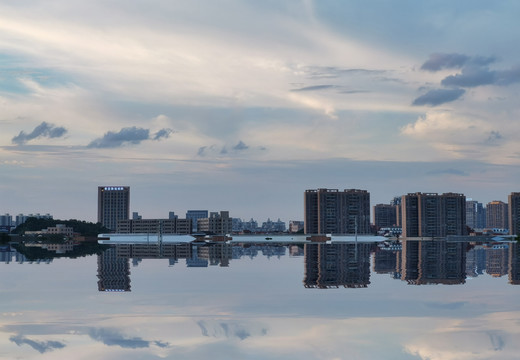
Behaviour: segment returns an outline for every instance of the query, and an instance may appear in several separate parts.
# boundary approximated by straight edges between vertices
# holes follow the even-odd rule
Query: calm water
[[[0,359],[339,359],[518,359],[520,348],[520,252],[518,244],[483,244],[407,241],[401,249],[383,250],[374,244],[317,244],[280,246],[227,244],[195,247],[189,245],[153,247],[127,245],[109,249],[100,255],[32,261],[11,249],[3,248],[1,254]]]

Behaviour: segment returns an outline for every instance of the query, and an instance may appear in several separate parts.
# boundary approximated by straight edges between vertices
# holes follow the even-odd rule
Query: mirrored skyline
[[[298,359],[336,358],[381,359],[514,359],[519,349],[515,340],[520,333],[516,286],[511,285],[511,273],[518,270],[518,244],[509,243],[498,247],[426,241],[410,241],[399,250],[384,250],[374,244],[312,244],[284,246],[237,246],[226,243],[196,248],[196,257],[184,249],[181,256],[171,257],[173,249],[163,249],[162,256],[157,248],[112,248],[101,254],[72,259],[61,257],[51,261],[29,262],[18,255],[17,261],[6,265],[6,252],[2,252],[3,272],[0,323],[0,359],[74,358],[81,359],[195,358]],[[117,288],[128,286],[129,291],[99,291],[100,282]]]

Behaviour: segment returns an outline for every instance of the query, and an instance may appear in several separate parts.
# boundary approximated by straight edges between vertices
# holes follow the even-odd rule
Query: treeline
[[[30,217],[27,221],[15,228],[12,233],[22,235],[27,231],[38,231],[50,227],[54,227],[58,224],[63,224],[68,227],[72,227],[75,232],[85,236],[96,236],[101,233],[107,233],[111,231],[99,223],[86,222],[74,219],[67,220],[49,219]]]
[[[19,243],[13,244],[11,246],[26,257],[30,261],[51,259],[58,258],[73,258],[84,257],[96,254],[100,254],[111,246],[107,245],[101,245],[94,242],[84,242],[74,246],[72,250],[67,252],[63,254],[59,254],[55,252],[44,249],[40,247],[27,247],[23,244]]]

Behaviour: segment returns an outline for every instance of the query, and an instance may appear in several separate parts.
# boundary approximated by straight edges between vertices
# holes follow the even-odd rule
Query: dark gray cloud
[[[427,93],[418,97],[414,100],[412,104],[417,106],[424,105],[436,106],[445,103],[457,100],[459,98],[465,93],[464,89],[455,88],[457,89],[436,89],[428,91]]]
[[[214,337],[237,338],[241,340],[244,340],[254,335],[241,324],[220,322],[221,323],[207,322],[202,320],[197,322],[197,323],[201,330],[203,336],[208,337]],[[267,334],[267,329],[263,328],[258,331],[254,331],[263,336]]]
[[[205,156],[206,154],[206,152],[207,146],[202,146],[201,148],[200,146],[197,152],[197,155],[200,156]]]
[[[169,138],[173,131],[172,129],[165,128],[160,130],[154,134],[153,140],[159,140],[163,138]]]
[[[449,87],[469,88],[487,85],[492,85],[505,86],[520,82],[520,66],[515,66],[508,70],[493,70],[488,67],[497,60],[495,57],[471,56],[455,53],[449,54],[441,53],[431,54],[429,59],[421,66],[421,69],[434,72],[444,69],[461,69],[460,73],[447,76],[441,81],[441,85]]]
[[[504,349],[505,345],[503,334],[497,331],[488,331],[487,334],[489,338],[494,350],[496,351],[500,351]]]
[[[137,337],[129,338],[125,337],[117,331],[105,329],[94,329],[89,329],[88,335],[94,340],[99,341],[108,346],[118,346],[124,348],[130,348],[134,349],[139,348],[146,348],[150,346],[150,342]]]
[[[491,131],[489,134],[488,139],[487,137],[487,142],[495,142],[502,139],[504,137],[497,131]]]
[[[63,343],[56,341],[40,341],[32,340],[21,335],[17,335],[15,336],[11,336],[9,340],[19,346],[28,345],[37,351],[43,353],[57,349],[65,348],[63,347],[67,346]]]
[[[484,67],[477,67],[472,66],[463,68],[460,74],[452,75],[448,76],[441,81],[441,85],[445,86],[460,87],[475,87],[479,86],[492,84],[497,81],[497,73],[488,69]]]
[[[56,138],[61,137],[67,133],[67,130],[63,127],[56,127],[55,125],[43,122],[35,128],[32,132],[28,134],[22,131],[16,136],[12,138],[12,143],[19,145],[22,145],[29,141],[34,139],[43,137],[52,138]]]
[[[508,86],[509,85],[520,82],[520,66],[514,67],[509,70],[498,70],[500,71],[490,70],[486,67],[469,66],[462,69],[461,74],[452,75],[448,76],[441,81],[441,84],[445,86],[470,87],[474,87],[486,85]]]
[[[247,146],[244,142],[240,140],[238,144],[233,147],[233,150],[242,151],[240,150],[245,150],[249,148],[249,146]]]
[[[474,66],[481,67],[486,66],[496,61],[496,57],[491,57],[475,56],[471,57],[467,55],[463,54],[453,53],[449,54],[445,53],[435,53],[430,55],[429,59],[421,66],[421,70],[424,70],[434,72],[439,71],[443,69],[461,69],[466,66]]]
[[[462,68],[471,58],[466,55],[454,53],[450,54],[442,53],[435,53],[430,55],[429,59],[421,66],[421,70],[425,70],[433,72],[445,69]]]
[[[159,140],[163,138],[168,138],[173,131],[170,129],[161,129],[152,136],[150,136],[150,129],[139,128],[133,127],[122,128],[119,132],[114,132],[110,131],[105,133],[103,137],[94,140],[87,145],[88,148],[116,148],[128,144],[139,144],[143,141],[148,140]]]

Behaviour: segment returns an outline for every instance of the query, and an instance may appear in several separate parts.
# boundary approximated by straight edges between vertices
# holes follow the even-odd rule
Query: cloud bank
[[[156,141],[168,138],[173,131],[170,129],[162,129],[154,134],[150,134],[150,129],[139,128],[133,127],[122,128],[119,132],[108,131],[103,137],[91,141],[87,146],[89,148],[117,148],[129,144],[139,144],[143,141],[148,140],[154,140]]]
[[[432,106],[436,106],[459,99],[465,92],[464,88],[474,88],[487,85],[502,86],[506,86],[520,82],[520,65],[514,66],[506,70],[493,70],[488,67],[497,61],[495,57],[471,56],[455,53],[448,54],[444,53],[436,53],[430,55],[429,59],[423,63],[420,69],[431,72],[435,72],[454,69],[460,70],[459,73],[446,76],[441,80],[440,85],[447,88],[431,90],[425,94],[418,97],[411,104],[417,106],[425,105]]]
[[[44,121],[39,125],[30,133],[26,133],[22,131],[16,136],[12,138],[12,143],[18,145],[22,145],[32,140],[39,138],[58,138],[64,136],[68,131],[63,127],[58,127],[52,124],[50,124]]]
[[[52,350],[64,348],[66,345],[60,342],[54,341],[38,341],[27,338],[22,335],[17,335],[15,336],[11,336],[9,340],[19,346],[28,345],[40,353],[44,353]]]

